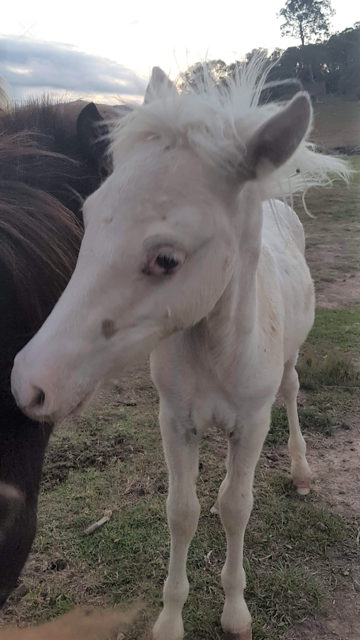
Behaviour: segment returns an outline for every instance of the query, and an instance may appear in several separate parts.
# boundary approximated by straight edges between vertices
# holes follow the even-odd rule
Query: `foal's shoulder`
[[[305,238],[303,226],[298,216],[292,207],[279,200],[270,200],[263,203],[263,239],[271,246],[283,245],[288,246],[290,242],[294,242],[303,255],[305,251]]]

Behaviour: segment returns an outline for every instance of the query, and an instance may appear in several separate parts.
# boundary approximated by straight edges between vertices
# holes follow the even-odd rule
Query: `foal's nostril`
[[[40,408],[44,405],[45,401],[45,393],[40,389],[35,389],[35,394],[30,406],[33,408],[38,407],[36,408]]]

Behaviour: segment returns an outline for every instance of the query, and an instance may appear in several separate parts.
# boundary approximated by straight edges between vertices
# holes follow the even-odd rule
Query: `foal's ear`
[[[91,102],[82,109],[77,119],[76,128],[76,132],[79,149],[85,161],[88,159],[94,160],[100,165],[107,150],[109,143],[103,136],[108,136],[109,130],[98,110],[95,104]]]
[[[312,119],[312,109],[309,96],[305,93],[298,93],[286,107],[263,124],[255,132],[247,145],[246,155],[239,167],[239,177],[247,179],[254,179],[267,174],[283,165],[292,156],[306,136],[310,128]]]
[[[161,68],[157,67],[153,67],[151,77],[145,93],[144,100],[144,104],[147,104],[161,97],[167,89],[171,92],[177,92],[176,88],[174,84],[168,77]]]

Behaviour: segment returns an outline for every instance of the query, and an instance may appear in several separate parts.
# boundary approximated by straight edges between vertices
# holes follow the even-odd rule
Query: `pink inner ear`
[[[311,122],[312,110],[309,98],[306,94],[298,94],[286,107],[270,119],[263,125],[255,133],[248,146],[246,157],[246,169],[248,170],[250,179],[256,177],[259,169],[265,169],[272,170],[277,168],[284,164],[295,152],[308,133]]]

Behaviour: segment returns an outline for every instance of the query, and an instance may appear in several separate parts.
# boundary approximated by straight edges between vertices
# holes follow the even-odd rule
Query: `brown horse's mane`
[[[68,282],[75,265],[81,239],[82,216],[81,211],[82,200],[98,187],[101,181],[99,157],[105,149],[95,146],[92,140],[87,140],[83,129],[78,127],[82,112],[88,114],[81,121],[86,132],[96,137],[105,125],[95,106],[78,100],[72,103],[52,102],[48,96],[37,99],[32,99],[23,105],[8,106],[0,112],[0,269],[10,277],[20,305],[22,317],[28,321],[28,332],[36,331],[49,313]]]
[[[80,101],[67,103],[59,101],[53,101],[45,95],[39,98],[32,98],[22,105],[15,104],[1,113],[0,118],[0,133],[12,134],[26,131],[44,136],[41,144],[42,148],[71,157],[78,157],[79,153],[76,147],[76,124],[78,115],[87,103]],[[85,158],[87,162],[90,158]]]
[[[102,178],[102,156],[105,146],[96,142],[96,127],[104,126],[94,104],[76,106],[80,113],[54,105],[49,100],[33,101],[23,107],[9,107],[1,93],[0,118],[0,405],[0,482],[21,493],[22,499],[13,507],[0,499],[0,608],[14,587],[28,555],[36,530],[37,499],[45,450],[52,429],[51,425],[34,423],[20,412],[11,393],[10,376],[15,355],[41,326],[65,288],[75,266],[82,235],[82,200],[98,188]],[[8,506],[13,511],[12,518],[8,518]]]
[[[81,101],[70,103],[53,102],[46,96],[39,99],[33,99],[22,105],[14,105],[0,111],[0,179],[9,180],[18,180],[53,196],[70,209],[81,219],[79,212],[82,200],[98,187],[109,168],[109,162],[106,158],[107,141],[96,142],[96,138],[108,132],[108,128],[93,103],[87,105]]]
[[[0,181],[0,242],[1,268],[6,270],[13,283],[23,316],[28,322],[29,331],[36,331],[50,312],[66,285],[74,269],[81,239],[81,230],[74,215],[53,197],[39,190],[19,182]]]
[[[66,176],[73,167],[74,161],[53,152],[39,148],[35,134],[25,132],[0,137],[0,266],[11,279],[20,305],[23,317],[28,319],[29,332],[37,330],[52,308],[66,285],[74,269],[81,238],[81,229],[73,213],[65,207],[54,197],[39,188],[39,171],[43,171],[41,179],[49,181],[57,179],[59,174]]]

